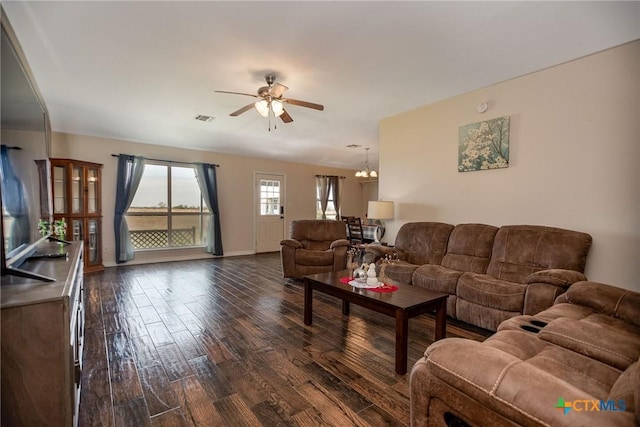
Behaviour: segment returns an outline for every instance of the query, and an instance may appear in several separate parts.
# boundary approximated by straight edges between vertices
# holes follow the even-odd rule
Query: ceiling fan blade
[[[282,114],[279,116],[282,120],[285,123],[289,123],[293,121],[292,117],[290,116],[286,110],[284,110]]]
[[[282,101],[294,105],[310,108],[322,111],[323,109],[324,111],[324,106],[322,105],[304,101],[292,99],[286,98],[288,99],[282,99]]]
[[[230,116],[237,116],[249,110],[254,107],[254,104],[252,103],[243,107],[238,110],[231,113]]]
[[[288,87],[283,85],[279,83],[275,83],[272,87],[271,89],[271,93],[274,97],[279,98],[280,98],[285,91],[288,90]]]
[[[226,91],[219,91],[217,90],[213,92],[220,93],[232,94],[241,95],[255,97],[257,98],[258,96],[259,95],[243,93]]]

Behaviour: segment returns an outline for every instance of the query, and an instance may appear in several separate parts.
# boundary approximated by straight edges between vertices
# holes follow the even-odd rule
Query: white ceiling
[[[357,169],[364,162],[364,148],[346,148],[350,143],[370,147],[370,163],[377,164],[379,119],[580,57],[640,38],[640,1],[629,2],[183,2],[94,2],[25,2],[3,1],[2,5],[18,37],[50,113],[53,130],[157,144]],[[251,110],[235,118],[228,114],[253,101],[250,97],[213,93],[217,90],[253,93],[263,84],[266,71],[276,72],[278,82],[290,87],[285,96],[326,105],[323,112],[295,106],[286,108],[294,120],[290,125],[277,121],[277,130],[268,131],[268,120]],[[193,119],[198,113],[216,117],[207,124]]]

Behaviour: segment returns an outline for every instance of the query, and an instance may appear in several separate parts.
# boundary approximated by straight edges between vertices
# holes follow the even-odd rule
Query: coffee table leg
[[[436,315],[435,313],[436,318],[435,329],[435,341],[442,339],[446,337],[446,299],[436,308]]]
[[[311,285],[306,278],[304,281],[304,325],[312,325],[312,296],[313,290]]]
[[[344,300],[343,299],[342,306],[342,314],[345,315],[349,315],[350,313],[350,304],[348,301]]]
[[[405,314],[404,310],[400,309],[396,309],[396,328],[395,359],[395,370],[397,374],[403,375],[407,373],[408,331],[408,318]]]

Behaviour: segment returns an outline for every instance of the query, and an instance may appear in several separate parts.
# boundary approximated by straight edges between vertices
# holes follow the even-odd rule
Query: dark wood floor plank
[[[184,379],[177,381],[172,384],[174,392],[179,400],[181,409],[190,425],[199,426],[221,426],[225,425],[222,417],[198,381],[195,377],[189,377]]]
[[[184,413],[181,408],[178,408],[173,410],[165,412],[161,414],[151,417],[151,423],[152,427],[188,427],[192,424],[188,422],[186,418]]]
[[[159,320],[159,322],[150,323],[146,324],[147,331],[153,342],[156,347],[160,347],[175,343],[171,334],[163,322]]]
[[[189,364],[180,351],[178,347],[175,343],[171,343],[171,344],[159,347],[155,347],[159,358],[165,370],[170,381],[175,381],[193,375],[193,373]]]
[[[222,372],[207,356],[201,356],[194,359],[189,360],[189,364],[196,377],[209,397],[213,400],[218,400],[234,393],[234,389]]]
[[[398,376],[394,371],[395,327],[393,319],[354,305],[349,316],[343,316],[339,299],[323,294],[314,294],[314,324],[306,327],[303,321],[303,289],[301,281],[282,278],[279,253],[269,254],[111,268],[85,276],[85,301],[86,323],[80,418],[80,426],[275,426],[316,426],[320,425],[405,426],[409,424],[409,375]],[[409,366],[419,359],[433,339],[434,316],[424,315],[410,320],[408,350]],[[491,334],[487,331],[450,319],[446,334],[481,341]]]
[[[169,380],[162,366],[163,365],[153,365],[138,370],[146,403],[151,417],[158,414],[175,409],[179,407],[179,402],[172,388]]]
[[[223,423],[218,425],[257,427],[262,425],[253,412],[237,394],[233,394],[215,402],[214,404],[217,410],[221,415],[223,419]]]
[[[109,367],[111,386],[112,399],[114,404],[125,403],[143,396],[142,388],[140,382],[135,364],[133,359],[119,359],[110,362]]]
[[[307,397],[307,399],[314,403],[314,407],[321,413],[324,420],[329,421],[332,425],[357,426],[369,426],[355,412],[341,401],[330,394],[324,389],[313,382],[309,382],[295,388],[302,394]]]
[[[79,415],[79,426],[110,427],[114,425],[112,400],[111,395],[111,389],[108,369],[106,367],[99,369],[83,370],[81,382],[81,401]]]
[[[136,366],[140,368],[161,364],[160,358],[154,345],[151,339],[148,335],[142,335],[144,336],[133,337],[130,343],[135,356]]]
[[[117,427],[128,427],[132,426],[141,427],[146,427],[151,425],[150,417],[143,398],[125,401],[114,405],[114,425]]]
[[[187,329],[182,331],[174,332],[172,336],[178,347],[181,352],[187,361],[197,358],[201,356],[206,355],[206,351],[202,345],[200,337],[195,338]]]

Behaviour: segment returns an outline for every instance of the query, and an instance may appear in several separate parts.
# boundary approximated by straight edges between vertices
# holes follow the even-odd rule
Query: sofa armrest
[[[350,245],[350,244],[349,240],[343,239],[338,239],[340,240],[333,241],[330,246],[330,249],[333,250],[340,247],[347,247],[347,249]]]
[[[296,249],[303,248],[303,247],[302,243],[296,240],[290,239],[286,239],[280,241],[281,246],[286,246],[291,247]]]
[[[565,293],[565,288],[550,284],[544,283],[530,283],[526,290],[522,315],[534,315],[550,307],[556,303],[558,297]]]
[[[558,269],[548,269],[535,272],[531,274],[525,279],[525,283],[529,284],[536,283],[542,283],[557,286],[566,289],[574,283],[586,280],[586,276],[582,273],[574,270]]]

